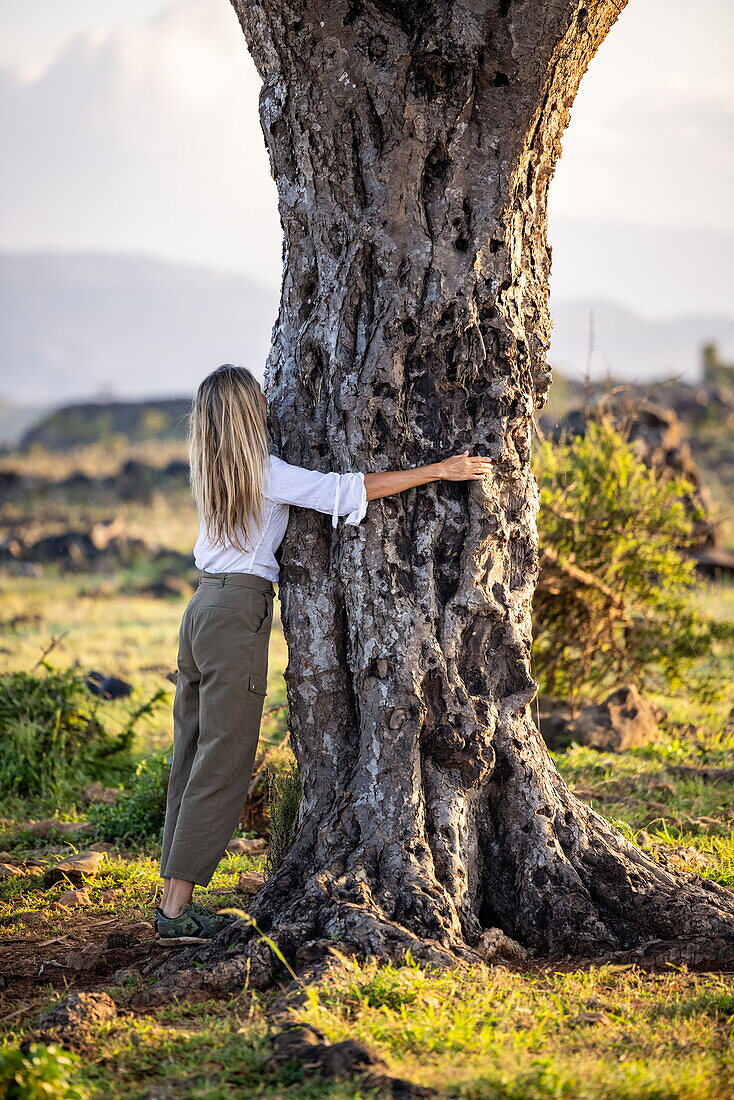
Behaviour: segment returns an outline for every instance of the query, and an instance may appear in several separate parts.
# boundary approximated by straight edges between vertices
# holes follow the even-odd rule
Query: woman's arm
[[[491,467],[491,460],[486,457],[468,457],[468,451],[439,462],[411,469],[376,473],[364,473],[364,479],[367,501],[401,492],[407,489],[438,480],[462,481],[469,480],[480,480],[489,474]]]

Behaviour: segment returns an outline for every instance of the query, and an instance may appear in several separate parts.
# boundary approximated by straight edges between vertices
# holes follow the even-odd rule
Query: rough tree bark
[[[436,484],[371,503],[362,525],[332,530],[328,518],[294,509],[282,555],[281,608],[290,657],[286,675],[294,746],[304,786],[297,839],[249,910],[292,959],[303,942],[339,939],[363,951],[398,958],[407,947],[426,960],[475,959],[483,930],[498,927],[537,956],[596,957],[671,939],[696,939],[698,963],[710,965],[714,941],[731,959],[734,901],[724,888],[656,865],[570,792],[553,764],[532,719],[531,600],[538,570],[536,487],[529,468],[531,423],[548,390],[550,248],[545,237],[548,189],[579,80],[627,0],[232,0],[262,79],[261,120],[277,186],[285,244],[282,301],[266,375],[276,449],[287,461],[321,469],[376,471],[431,462],[459,451],[492,456],[495,470],[488,483]],[[222,944],[196,956],[214,960]]]

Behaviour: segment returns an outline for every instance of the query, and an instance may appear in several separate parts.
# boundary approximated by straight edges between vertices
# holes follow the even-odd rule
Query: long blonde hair
[[[269,441],[261,388],[255,377],[246,368],[225,364],[212,372],[201,383],[192,404],[188,433],[191,487],[196,505],[204,522],[208,538],[215,544],[230,544],[245,554],[252,547],[254,533],[262,524],[265,466],[269,453]]]

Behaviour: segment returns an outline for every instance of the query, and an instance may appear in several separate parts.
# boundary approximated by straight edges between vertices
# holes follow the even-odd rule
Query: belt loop
[[[222,576],[221,583],[221,584],[222,589],[225,585],[226,578],[226,574],[223,574]]]

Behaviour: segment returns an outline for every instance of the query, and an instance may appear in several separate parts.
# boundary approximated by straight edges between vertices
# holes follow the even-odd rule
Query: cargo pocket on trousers
[[[267,694],[267,677],[265,676],[254,674],[249,675],[249,691],[256,695],[264,698]]]

